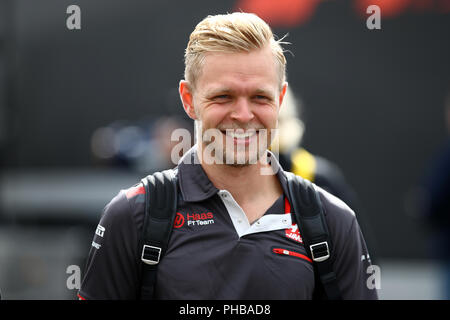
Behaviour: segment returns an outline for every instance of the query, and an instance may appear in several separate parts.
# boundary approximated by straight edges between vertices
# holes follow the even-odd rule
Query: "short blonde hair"
[[[286,78],[286,60],[281,44],[287,44],[287,42],[282,42],[283,39],[275,40],[271,28],[260,18],[256,14],[236,12],[231,14],[208,16],[199,23],[191,34],[185,53],[185,78],[193,90],[201,72],[205,54],[209,52],[250,52],[251,50],[260,49],[270,45],[277,64],[279,79],[280,89]]]

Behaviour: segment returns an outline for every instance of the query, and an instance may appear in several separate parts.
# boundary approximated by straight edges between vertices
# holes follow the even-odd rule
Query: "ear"
[[[185,111],[190,118],[194,120],[197,120],[197,118],[194,107],[193,102],[193,95],[188,82],[185,80],[181,80],[179,84],[179,92],[182,103]]]
[[[286,93],[287,91],[288,83],[286,82],[285,81],[280,91],[279,102],[279,107],[281,107],[283,101]]]

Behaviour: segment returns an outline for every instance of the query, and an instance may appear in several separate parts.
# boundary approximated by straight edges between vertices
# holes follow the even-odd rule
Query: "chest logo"
[[[180,213],[178,211],[174,220],[174,228],[179,228],[183,226],[185,222],[185,220],[184,216]]]
[[[180,228],[184,225],[187,224],[187,226],[200,226],[214,224],[214,216],[212,212],[198,213],[187,213],[183,214],[179,212],[178,211],[174,220],[174,228]]]
[[[285,233],[286,237],[295,241],[303,244],[303,242],[300,234],[299,231],[298,225],[294,223],[290,228],[286,229],[285,228]]]
[[[188,213],[186,214],[188,227],[190,225],[194,226],[195,225],[199,226],[200,225],[207,225],[212,224],[214,223],[213,214],[212,212],[209,212],[205,213]]]

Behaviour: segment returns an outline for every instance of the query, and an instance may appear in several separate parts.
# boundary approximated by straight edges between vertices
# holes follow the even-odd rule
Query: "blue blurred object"
[[[149,173],[175,166],[177,163],[171,160],[171,152],[174,145],[179,141],[172,141],[171,136],[174,130],[182,128],[189,131],[189,125],[183,120],[174,116],[163,116],[150,121],[141,121],[137,123],[118,121],[95,130],[91,137],[91,151],[95,159],[102,164],[109,167],[123,167],[138,172]]]

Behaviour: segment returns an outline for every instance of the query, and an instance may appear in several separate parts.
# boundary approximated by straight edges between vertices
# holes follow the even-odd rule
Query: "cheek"
[[[268,107],[264,107],[259,109],[254,113],[255,115],[262,124],[266,127],[271,128],[275,128],[277,125],[278,113],[276,108]]]
[[[204,108],[201,113],[199,119],[203,122],[204,126],[209,127],[215,127],[226,119],[228,113],[226,109],[219,106],[212,106],[208,108]]]
[[[214,128],[221,124],[228,124],[234,121],[229,117],[233,110],[227,106],[217,105],[212,105],[197,109],[197,115],[199,120],[202,121],[204,128]],[[267,128],[277,128],[278,110],[275,106],[253,106],[252,112],[255,117],[254,122],[262,125]]]

